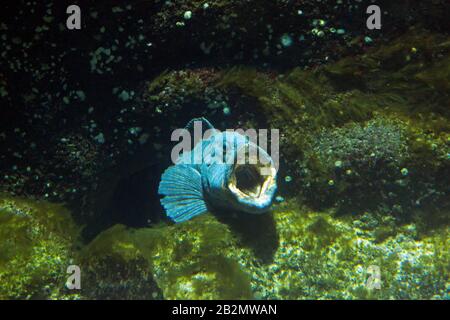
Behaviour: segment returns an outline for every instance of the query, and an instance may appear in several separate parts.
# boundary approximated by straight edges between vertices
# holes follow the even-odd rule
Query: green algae
[[[348,122],[357,122],[370,120],[375,112],[411,117],[417,120],[418,110],[421,116],[434,112],[448,116],[448,92],[448,79],[449,61],[446,54],[450,51],[448,39],[441,35],[428,34],[415,30],[406,34],[392,42],[370,50],[364,54],[344,58],[337,62],[327,64],[316,69],[304,70],[296,68],[283,75],[273,76],[249,67],[235,67],[224,72],[218,82],[219,87],[239,89],[242,95],[254,97],[259,103],[260,111],[265,111],[268,122],[288,126],[295,120],[311,129],[317,129],[321,127],[340,126]]]
[[[168,299],[235,299],[250,298],[250,283],[245,272],[240,269],[238,261],[228,258],[230,247],[235,241],[233,236],[228,227],[209,216],[203,216],[183,224],[167,227],[159,238],[161,244],[157,253],[157,259],[153,259],[154,272],[158,275],[156,279],[157,283],[167,284],[163,290],[164,297]]]
[[[274,125],[279,125],[287,129],[294,123],[300,126],[300,132],[308,130],[315,131],[325,126],[342,125],[350,121],[360,121],[370,119],[374,105],[368,102],[376,100],[355,91],[343,94],[337,94],[333,92],[333,88],[322,79],[323,77],[317,73],[296,68],[284,75],[276,78],[272,78],[258,71],[242,67],[231,69],[225,72],[218,83],[219,87],[231,90],[238,89],[242,95],[255,98],[258,104],[254,108],[264,112],[268,122]]]
[[[137,282],[146,280],[147,285],[154,282],[160,287],[162,296],[166,299],[242,299],[251,297],[249,277],[240,267],[237,261],[228,257],[229,246],[234,242],[233,237],[227,227],[208,216],[203,216],[186,223],[178,225],[143,229],[129,229],[120,225],[115,226],[102,233],[88,245],[83,255],[85,263],[89,266],[89,272],[96,280],[97,286],[102,276],[101,272],[103,264],[107,261],[123,270],[121,274],[127,274],[129,279],[133,279]],[[153,297],[158,290],[150,285],[153,291],[141,292],[141,298]],[[109,287],[107,283],[111,280],[106,278],[104,286]],[[134,297],[128,293],[125,297],[130,298]],[[136,270],[136,263],[141,267]]]
[[[0,289],[0,299],[70,299],[77,298],[78,294],[70,294],[64,287],[67,277],[66,269],[76,257],[75,249],[77,245],[79,229],[74,223],[68,210],[60,205],[44,202],[6,196],[0,196],[0,281],[2,285]]]
[[[78,230],[71,221],[67,210],[59,205],[2,197],[0,216],[2,222],[0,226],[1,244],[0,276],[3,284],[0,298],[26,298],[139,299],[405,299],[444,299],[447,294],[446,290],[449,280],[449,228],[445,225],[423,234],[416,222],[398,226],[378,212],[366,212],[352,217],[336,215],[333,211],[312,211],[306,207],[296,205],[294,199],[290,199],[284,204],[275,206],[273,213],[266,216],[274,220],[276,246],[271,250],[272,259],[261,259],[268,246],[251,246],[241,232],[235,232],[231,222],[207,214],[182,224],[135,229],[118,224],[103,232],[79,251],[73,247],[76,242]],[[65,269],[75,260],[82,270],[82,290],[75,295],[63,290],[66,277]],[[370,266],[378,266],[381,273],[381,289],[372,289],[367,286]],[[256,225],[256,231],[265,232]],[[16,249],[10,250],[12,242]]]
[[[414,299],[445,298],[449,267],[448,262],[449,254],[442,249],[448,247],[448,237],[449,229],[445,228],[440,232],[417,241],[411,233],[412,226],[392,234],[391,238],[379,239],[379,243],[374,242],[373,231],[359,228],[354,226],[355,219],[341,219],[324,212],[320,213],[308,212],[300,208],[286,205],[277,209],[274,214],[280,238],[280,247],[275,256],[274,264],[265,268],[264,280],[273,279],[273,282],[266,283],[259,291],[271,298],[295,299]],[[367,289],[368,268],[373,265],[379,266],[381,273],[381,289]],[[421,282],[426,283],[426,287],[413,285]]]
[[[447,107],[450,103],[447,87],[449,82],[447,75],[450,65],[447,57],[449,52],[448,37],[419,30],[412,30],[397,39],[369,50],[363,54],[344,58],[337,62],[306,70],[296,68],[283,74],[277,74],[248,67],[237,67],[223,71],[217,86],[231,95],[237,91],[239,98],[244,101],[247,109],[258,115],[254,120],[257,125],[280,129],[281,134],[280,145],[281,159],[285,159],[284,170],[294,178],[293,184],[298,192],[286,191],[288,195],[294,196],[319,210],[334,207],[346,214],[359,209],[374,209],[378,206],[386,205],[385,211],[396,214],[400,220],[412,218],[414,210],[418,208],[431,213],[448,207],[448,189],[445,177],[450,173],[450,164],[448,160],[449,112]],[[328,144],[316,137],[323,135],[333,136],[334,145],[348,145],[346,155],[338,149],[328,150]],[[363,128],[368,134],[363,138],[367,147],[360,148],[361,144],[357,140],[357,128]],[[391,146],[397,150],[388,159],[384,156]],[[404,167],[409,173],[405,178],[398,174]],[[443,218],[438,221],[449,223],[444,214],[432,214]],[[377,127],[377,133],[369,137],[373,125]],[[336,162],[343,162],[343,169],[335,168]],[[366,157],[366,162],[357,163]],[[385,138],[378,140],[378,134]],[[373,160],[367,159],[373,155]]]
[[[271,299],[442,299],[446,297],[446,289],[449,279],[448,227],[442,227],[438,231],[418,237],[417,227],[414,223],[397,228],[386,219],[377,223],[377,213],[366,212],[361,218],[339,217],[330,212],[314,212],[290,202],[274,207],[273,218],[277,236],[277,244],[271,260],[260,260],[260,252],[267,249],[260,247],[249,247],[241,234],[231,232],[230,226],[210,214],[198,217],[183,224],[153,228],[132,229],[121,226],[116,226],[99,235],[87,248],[85,255],[87,261],[97,260],[103,256],[109,256],[112,260],[105,260],[112,265],[119,265],[123,268],[133,269],[136,264],[140,265],[140,272],[149,276],[145,282],[152,291],[154,297],[169,299],[243,299],[248,298]],[[367,280],[374,265],[381,271],[381,289],[367,287]],[[120,275],[133,278],[135,272],[125,272]],[[128,285],[137,284],[128,281]]]
[[[161,295],[160,291],[154,282],[151,266],[148,261],[137,246],[135,242],[134,233],[123,225],[116,225],[98,235],[93,241],[83,248],[80,254],[80,262],[83,272],[83,283],[82,292],[83,298],[92,299],[160,299]],[[151,240],[147,238],[146,241]]]
[[[267,90],[271,83],[270,79],[268,77],[254,69],[247,67],[234,67],[229,70],[225,71],[220,78],[217,84],[218,87],[234,87],[238,88],[247,95],[252,96],[256,98],[263,97],[267,94]]]
[[[450,57],[447,56],[437,63],[430,68],[421,72],[417,73],[415,77],[419,80],[425,82],[430,89],[437,90],[440,92],[450,92],[450,81],[448,80],[450,77]]]
[[[330,223],[327,219],[322,216],[318,216],[308,227],[308,231],[316,236],[321,246],[327,246],[332,244],[339,235],[339,232],[335,228],[332,223]]]

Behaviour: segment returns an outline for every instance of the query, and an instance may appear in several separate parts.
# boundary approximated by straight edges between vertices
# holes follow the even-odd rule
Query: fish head
[[[268,211],[273,201],[277,188],[276,180],[277,172],[272,158],[261,148],[241,134],[237,133],[227,133],[222,137],[216,137],[216,141],[222,141],[222,144],[216,143],[211,146],[216,152],[222,149],[224,162],[217,162],[209,166],[206,177],[209,188],[207,188],[213,196],[216,202],[222,202],[222,207],[232,207],[237,210],[257,214]]]
[[[238,148],[238,155],[235,163],[232,167],[227,180],[226,188],[231,193],[234,205],[238,209],[250,213],[262,213],[267,211],[270,207],[277,189],[276,179],[277,175],[277,171],[271,158],[263,149],[252,143],[248,142],[247,144],[243,145]],[[253,158],[252,152],[252,148],[254,151],[258,156]]]

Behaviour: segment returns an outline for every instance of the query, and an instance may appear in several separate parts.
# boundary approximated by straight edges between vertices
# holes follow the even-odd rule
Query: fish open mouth
[[[232,193],[241,198],[252,198],[256,200],[265,200],[266,192],[275,182],[276,169],[269,165],[259,164],[236,164],[229,181],[228,188]],[[262,169],[267,169],[264,171],[270,173],[262,175]]]

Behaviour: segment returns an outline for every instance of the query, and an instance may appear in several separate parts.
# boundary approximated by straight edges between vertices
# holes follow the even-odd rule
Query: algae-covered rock
[[[267,214],[265,218],[273,220],[276,236],[269,241],[275,244],[260,246],[251,243],[243,232],[248,231],[260,239],[268,237],[266,224],[259,224],[256,217],[255,224],[244,226],[250,217],[242,216],[235,218],[225,219],[208,214],[177,225],[138,229],[131,229],[118,225],[99,235],[87,248],[84,261],[89,264],[88,273],[95,273],[95,283],[118,294],[118,298],[213,299],[242,299],[246,298],[265,299],[443,299],[448,296],[449,268],[449,228],[444,226],[427,234],[419,235],[417,226],[413,223],[398,226],[385,216],[372,212],[361,214],[360,218],[336,217],[330,212],[314,212],[291,203],[277,206],[272,214]],[[100,279],[110,281],[123,279],[117,287],[108,285]],[[107,272],[105,267],[110,267],[115,271]],[[110,275],[119,271],[116,277]]]
[[[399,229],[392,228],[388,220],[380,220],[379,225],[370,225],[366,213],[366,220],[336,218],[329,212],[313,212],[290,205],[286,205],[276,209],[274,217],[279,237],[279,247],[274,255],[273,264],[248,267],[252,270],[252,284],[257,296],[269,299],[441,299],[448,297],[449,267],[449,227],[443,227],[421,238],[417,237],[414,224],[406,225]],[[376,232],[383,227],[388,228],[392,234],[381,242],[375,242]],[[380,287],[370,286],[368,280],[374,271],[379,273]]]
[[[76,257],[74,253],[74,247],[77,241],[78,229],[75,225],[67,209],[61,206],[47,202],[1,196],[0,203],[0,299],[69,299],[78,298],[77,293],[73,294],[65,289],[65,285],[68,275],[66,271],[69,265],[75,264]]]
[[[102,233],[96,238],[86,247],[82,249],[80,266],[83,272],[83,283],[81,292],[84,299],[156,299],[161,298],[160,290],[155,284],[153,279],[151,266],[137,247],[132,236],[132,232],[122,225],[116,225]]]
[[[250,68],[233,68],[223,72],[217,86],[245,103],[237,104],[259,116],[253,118],[253,127],[267,127],[280,129],[280,143],[281,175],[288,175],[293,178],[290,185],[280,184],[280,191],[298,198],[318,209],[334,207],[344,213],[348,213],[377,206],[390,213],[405,217],[418,208],[433,212],[449,206],[449,196],[446,178],[450,174],[449,141],[450,133],[449,120],[448,69],[449,36],[438,34],[430,34],[418,29],[412,29],[398,39],[367,51],[366,53],[345,58],[314,69],[296,68],[284,74],[275,75]]]
[[[152,257],[155,277],[161,288],[166,299],[240,299],[251,298],[249,275],[240,266],[240,253],[237,249],[233,234],[226,225],[219,222],[212,216],[207,215],[183,224],[167,227],[159,238],[159,251],[148,251],[156,255]],[[148,250],[148,238],[151,233],[142,231],[136,234],[143,247]]]
[[[165,71],[151,81],[147,83],[145,88],[142,92],[140,99],[145,107],[150,104],[153,107],[149,110],[147,106],[141,111],[143,114],[154,113],[151,117],[158,117],[163,116],[160,121],[167,121],[167,117],[179,119],[180,122],[183,119],[190,119],[201,114],[211,116],[217,113],[221,114],[228,105],[226,97],[214,86],[219,74],[214,68],[197,68],[177,71]]]
[[[311,137],[311,148],[305,148],[305,162],[301,167],[301,172],[303,188],[310,199],[318,206],[328,203],[350,201],[355,206],[359,204],[369,206],[369,200],[377,204],[382,203],[379,194],[382,187],[389,178],[393,185],[396,180],[401,178],[401,164],[408,155],[408,151],[404,129],[398,122],[375,120],[362,126],[357,124],[321,132],[320,134]]]
[[[227,216],[207,214],[177,225],[159,225],[149,228],[132,229],[122,225],[117,225],[103,232],[78,252],[74,247],[77,242],[78,229],[73,224],[67,211],[62,206],[48,203],[2,197],[1,201],[0,220],[1,249],[0,262],[1,298],[56,299],[76,298],[91,299],[441,299],[448,298],[450,255],[449,230],[448,224],[422,230],[418,222],[400,224],[393,222],[393,217],[378,211],[362,212],[355,216],[337,216],[331,211],[314,212],[307,208],[296,205],[292,198],[284,204],[276,205],[272,213],[260,216],[240,214]],[[67,277],[66,268],[75,261],[81,270],[81,290],[74,294],[63,288]]]
[[[445,227],[433,235],[419,239],[411,231],[415,225],[407,226],[381,243],[376,243],[373,233],[354,227],[354,221],[337,219],[325,213],[312,213],[300,214],[285,209],[276,218],[279,222],[280,240],[285,242],[284,249],[279,253],[280,269],[279,276],[288,275],[284,280],[285,286],[301,288],[301,294],[290,290],[284,297],[296,298],[343,299],[362,299],[366,298],[389,299],[428,299],[433,297],[446,298],[446,286],[449,280],[449,254],[445,250],[448,245],[449,228]],[[380,289],[367,287],[370,268],[380,269]],[[281,284],[280,292],[284,289]],[[382,226],[388,223],[382,222]]]
[[[226,225],[220,223],[210,216],[206,215],[180,225],[138,229],[131,229],[118,225],[102,233],[88,245],[83,255],[85,265],[93,286],[98,286],[93,295],[97,298],[110,294],[106,297],[129,298],[202,299],[235,299],[251,297],[249,276],[240,267],[236,254],[231,254],[236,250],[235,241],[232,234]],[[105,271],[112,266],[112,271]]]
[[[308,200],[316,206],[336,205],[342,212],[352,212],[357,208],[386,207],[399,216],[406,216],[408,208],[442,208],[448,206],[446,173],[450,172],[450,163],[447,158],[447,143],[437,135],[428,135],[419,127],[411,127],[408,122],[388,118],[378,117],[363,124],[350,124],[344,127],[325,130],[310,136],[310,144],[304,149],[305,157],[298,170],[302,187]]]

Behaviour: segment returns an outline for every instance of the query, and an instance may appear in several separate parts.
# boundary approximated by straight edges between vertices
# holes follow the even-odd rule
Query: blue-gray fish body
[[[214,129],[206,119],[201,119],[213,129],[211,135],[198,142],[192,150],[181,155],[174,165],[170,167],[163,173],[159,187],[159,194],[165,196],[160,200],[168,216],[176,222],[183,222],[208,211],[208,208],[220,208],[225,209],[229,208],[250,213],[258,214],[268,211],[271,205],[277,188],[276,181],[276,170],[273,161],[269,155],[245,136],[236,132],[221,132]],[[251,152],[257,153],[257,158],[248,157]]]

